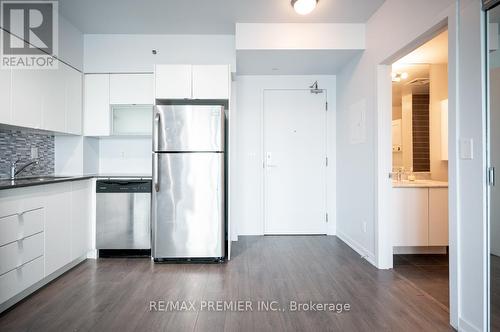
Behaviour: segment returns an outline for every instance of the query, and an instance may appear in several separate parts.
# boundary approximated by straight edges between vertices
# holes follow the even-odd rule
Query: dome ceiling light
[[[319,0],[291,0],[291,4],[296,12],[301,15],[306,15],[312,12],[315,8]]]

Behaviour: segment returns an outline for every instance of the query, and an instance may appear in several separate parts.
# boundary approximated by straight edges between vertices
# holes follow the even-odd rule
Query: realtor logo
[[[57,69],[57,62],[53,56],[57,55],[58,47],[58,1],[0,1],[1,5],[1,68],[26,69]]]

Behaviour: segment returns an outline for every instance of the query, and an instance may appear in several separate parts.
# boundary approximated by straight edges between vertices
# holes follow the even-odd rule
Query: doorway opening
[[[327,235],[327,169],[328,165],[327,146],[327,91],[316,89],[278,90],[264,90],[263,97],[264,190],[264,229],[266,235]]]
[[[389,217],[390,243],[389,248],[392,254],[392,266],[397,273],[411,282],[445,308],[450,307],[449,272],[449,241],[448,134],[448,30],[444,27],[420,46],[391,64],[392,115],[391,120],[391,149],[390,153],[392,176],[389,190]]]

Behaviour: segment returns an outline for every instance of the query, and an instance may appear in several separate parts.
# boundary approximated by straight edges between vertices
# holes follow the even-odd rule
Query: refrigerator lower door
[[[224,193],[224,153],[158,153],[153,155],[153,242],[152,255],[155,260],[168,259],[199,258],[220,258],[225,256],[225,247],[224,242],[225,236]]]

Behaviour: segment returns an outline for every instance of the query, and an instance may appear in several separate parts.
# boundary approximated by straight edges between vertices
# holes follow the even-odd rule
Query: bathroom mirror
[[[448,78],[447,61],[437,59],[435,63],[415,64],[408,64],[397,62],[392,67],[392,134],[393,170],[403,169],[407,172],[424,173],[438,172],[442,169],[444,179],[447,171],[447,160],[448,142],[447,120]],[[447,30],[436,37],[431,42],[447,45]]]

